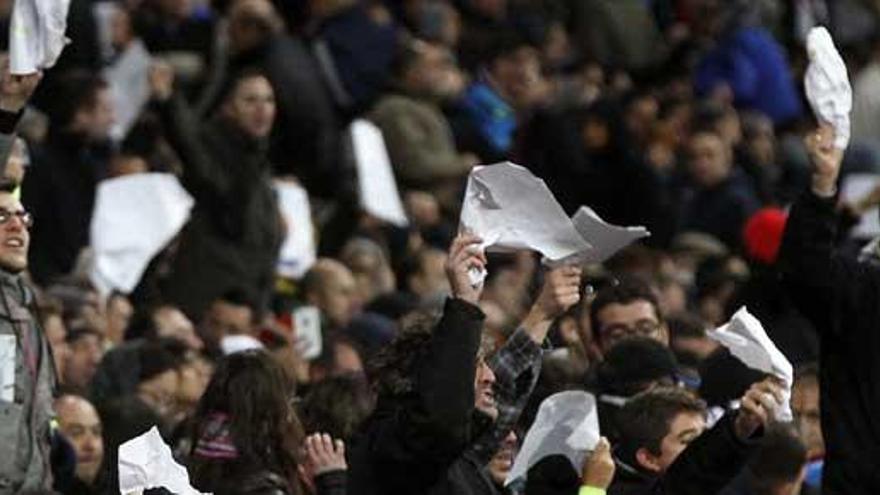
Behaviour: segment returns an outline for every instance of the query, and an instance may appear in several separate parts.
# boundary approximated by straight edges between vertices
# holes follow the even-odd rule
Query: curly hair
[[[229,479],[241,479],[259,472],[268,472],[284,478],[288,485],[288,493],[296,495],[301,492],[297,476],[298,452],[304,436],[301,424],[291,404],[289,395],[292,386],[280,366],[264,351],[246,351],[224,357],[220,362],[197,408],[191,445],[195,446],[211,424],[211,418],[219,414],[228,416],[230,437],[237,452],[236,459],[224,460],[209,459],[191,455],[190,467],[195,486],[216,493],[230,493]]]
[[[408,395],[414,391],[415,385],[414,369],[415,364],[423,360],[429,349],[429,343],[433,334],[433,328],[438,320],[436,312],[421,311],[410,314],[403,322],[401,331],[394,340],[374,357],[368,364],[368,375],[372,386],[378,397],[398,398]]]

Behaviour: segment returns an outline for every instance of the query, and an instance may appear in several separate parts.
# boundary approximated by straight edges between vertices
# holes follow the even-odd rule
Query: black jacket
[[[787,289],[804,315],[809,318],[820,335],[820,392],[822,407],[822,425],[827,453],[823,476],[823,493],[827,495],[880,494],[880,378],[880,268],[835,253],[836,212],[834,199],[821,199],[809,192],[795,204],[790,213],[781,251],[781,261]]]
[[[270,168],[266,153],[266,144],[248,138],[223,119],[215,119],[199,126],[180,97],[176,97],[158,107],[169,139],[184,163],[182,185],[196,198],[190,221],[183,230],[171,273],[161,289],[169,301],[180,306],[190,318],[199,319],[212,301],[230,291],[241,291],[259,308],[267,307],[273,284],[277,258],[282,239],[282,223],[271,181]]]
[[[353,495],[413,495],[438,493],[433,488],[445,483],[448,470],[464,452],[475,436],[473,420],[475,367],[484,315],[477,307],[457,299],[448,299],[442,317],[434,331],[426,358],[417,364],[415,389],[409,397],[398,399],[380,397],[375,411],[356,434],[349,451],[349,475],[348,492]]]
[[[66,275],[73,269],[80,251],[90,243],[90,227],[95,198],[97,184],[106,174],[110,151],[108,146],[90,145],[83,136],[52,130],[44,146],[36,150],[33,166],[28,169],[22,188],[22,200],[24,207],[34,215],[35,224],[31,231],[31,248],[29,252],[29,269],[35,281],[45,286],[54,277]]]
[[[712,495],[717,493],[731,481],[745,465],[753,445],[739,440],[732,429],[736,414],[727,414],[713,427],[702,434],[684,450],[661,477],[653,477],[623,463],[616,458],[617,469],[614,480],[608,490],[608,495]],[[570,462],[556,455],[541,461],[530,470],[525,495],[575,495],[580,485],[580,477]]]

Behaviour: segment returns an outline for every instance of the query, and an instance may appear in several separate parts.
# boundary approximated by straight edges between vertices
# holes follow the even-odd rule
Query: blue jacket
[[[709,93],[720,84],[725,83],[731,87],[737,107],[760,111],[770,117],[775,124],[781,124],[801,116],[803,110],[798,92],[782,49],[766,30],[756,27],[744,27],[724,36],[713,49],[705,55],[698,65],[695,77],[695,88],[698,94],[705,95]]]

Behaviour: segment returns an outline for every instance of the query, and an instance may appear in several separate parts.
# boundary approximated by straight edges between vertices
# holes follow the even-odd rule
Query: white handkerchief
[[[847,147],[851,132],[850,115],[852,108],[852,90],[844,61],[838,52],[828,31],[823,27],[816,27],[811,30],[807,38],[807,49],[810,62],[806,72],[804,81],[807,98],[816,116],[819,120],[832,126],[835,132],[835,147],[842,150]]]
[[[280,275],[296,279],[302,277],[312,266],[316,262],[317,252],[315,237],[315,230],[312,220],[311,208],[307,192],[299,183],[287,181],[275,181],[275,188],[278,198],[279,208],[286,223],[287,234],[280,251],[276,272]]]
[[[776,413],[776,419],[780,421],[789,421],[793,420],[790,404],[791,389],[793,382],[793,368],[790,362],[778,349],[769,337],[760,322],[743,307],[736,312],[728,323],[718,329],[709,331],[708,335],[729,349],[732,355],[736,357],[748,367],[774,376],[784,381],[786,388],[784,392],[784,401],[781,408]]]
[[[130,440],[119,446],[118,453],[119,488],[121,494],[128,494],[154,488],[164,488],[178,495],[201,495],[201,493],[192,487],[186,469],[177,463],[173,458],[171,450],[164,442],[155,426],[147,432],[140,436]]]
[[[70,0],[15,0],[10,25],[9,39],[10,53],[10,73],[17,75],[31,74],[41,70],[50,68],[55,64],[68,40],[65,35]]]
[[[149,92],[148,75],[151,62],[150,54],[141,40],[136,39],[121,54],[112,65],[104,69],[104,78],[109,84],[113,100],[115,116],[115,122],[111,130],[111,136],[116,140],[120,141],[126,136],[137,120],[149,99]]]
[[[578,232],[545,183],[536,177],[524,167],[507,162],[488,166],[475,167],[469,177],[460,219],[461,226],[483,239],[482,249],[498,252],[526,249],[537,251],[550,261],[555,262],[591,249],[591,245]],[[477,285],[485,277],[485,273],[472,275],[472,281]]]
[[[575,228],[592,247],[576,256],[579,263],[602,263],[619,251],[639,239],[651,236],[650,232],[643,226],[622,227],[609,224],[600,218],[596,212],[587,206],[581,206],[572,219]]]
[[[150,262],[177,234],[188,220],[194,201],[172,174],[150,173],[130,175],[102,181],[98,186],[90,230],[91,244],[95,257],[90,277],[100,292],[105,295],[114,289],[127,293],[134,289]]]
[[[529,469],[543,458],[553,455],[563,455],[570,460],[575,469],[579,472],[588,452],[594,449],[600,438],[599,425],[595,399],[591,394],[581,391],[566,391],[548,397],[541,405],[534,423],[528,432],[505,482],[505,486],[525,480]]]
[[[363,119],[358,119],[351,124],[350,129],[355,161],[357,169],[360,200],[364,210],[379,219],[401,227],[406,227],[409,222],[404,210],[390,160],[381,130],[373,123]]]
[[[13,402],[15,393],[15,372],[17,347],[16,336],[8,334],[0,335],[0,401],[9,402]]]

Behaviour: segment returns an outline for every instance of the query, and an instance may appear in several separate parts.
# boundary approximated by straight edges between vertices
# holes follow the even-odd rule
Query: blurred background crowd
[[[598,395],[602,409],[667,381],[695,394],[647,398],[648,415],[723,411],[761,380],[705,335],[746,304],[798,371],[792,398],[796,431],[775,436],[750,469],[767,471],[728,488],[733,493],[775,494],[755,478],[817,489],[824,450],[819,423],[816,333],[781,289],[775,263],[789,205],[810,185],[811,168],[802,137],[815,125],[802,91],[806,32],[817,23],[828,26],[844,56],[854,87],[853,141],[844,159],[843,174],[880,174],[880,3],[868,0],[72,0],[68,23],[69,44],[57,66],[46,72],[21,121],[5,178],[20,184],[21,203],[34,216],[28,270],[59,380],[58,427],[75,455],[58,446],[55,489],[66,494],[114,491],[116,447],[155,424],[184,461],[199,449],[190,433],[194,424],[224,424],[210,411],[235,409],[234,380],[236,361],[221,357],[239,345],[265,348],[250,374],[268,373],[284,383],[305,434],[324,433],[348,443],[372,413],[390,366],[389,350],[407,353],[403,329],[442,306],[451,289],[446,269],[467,176],[474,166],[512,160],[544,180],[569,215],[585,204],[614,225],[645,225],[653,235],[601,265],[583,267],[581,300],[558,315],[548,332],[539,375],[515,431],[521,440],[543,399],[561,390],[586,389]],[[150,265],[133,293],[101,296],[87,277],[91,220],[97,186],[104,179],[148,172],[173,172],[196,201],[191,218],[178,237]],[[534,253],[490,255],[482,298],[483,334],[492,350],[510,343],[547,277]],[[348,125],[365,117],[381,129],[410,226],[391,226],[361,209]],[[308,192],[319,259],[299,278],[277,276],[278,252],[287,230],[273,194],[272,181],[295,181]],[[107,84],[113,70],[139,49],[153,59],[146,106],[126,109]],[[296,313],[304,307],[318,308],[322,346],[317,356],[305,357]],[[516,450],[516,438],[507,438],[489,471],[497,492]],[[869,194],[841,206],[850,227],[880,198]],[[280,430],[251,431],[254,443],[297,436]],[[0,1],[0,39],[5,39],[12,1]],[[221,458],[228,444],[201,446]],[[202,465],[201,480],[221,477]],[[845,239],[845,246],[857,254],[861,243]],[[220,391],[205,393],[213,376]]]

